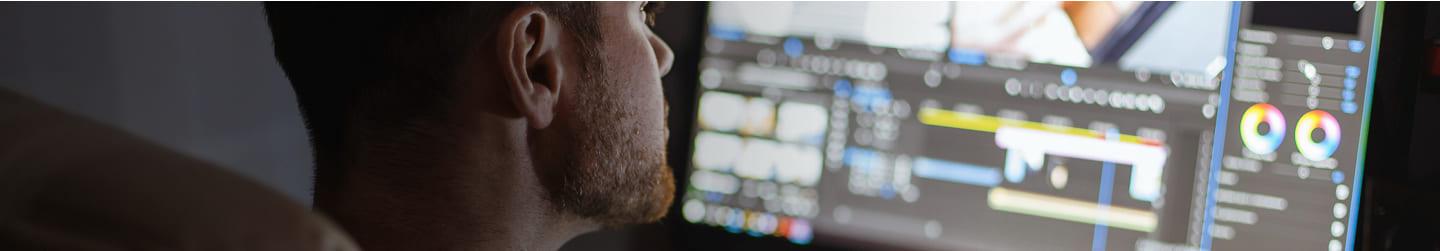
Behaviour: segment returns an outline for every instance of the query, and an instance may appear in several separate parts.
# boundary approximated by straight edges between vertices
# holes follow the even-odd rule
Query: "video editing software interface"
[[[1110,250],[1352,249],[1363,160],[1365,127],[1382,4],[1371,2],[1304,3],[1162,2],[935,2],[924,3],[806,2],[724,2],[711,5],[700,70],[692,165],[681,207],[685,221],[755,238],[780,238],[802,246],[839,240],[913,249]]]

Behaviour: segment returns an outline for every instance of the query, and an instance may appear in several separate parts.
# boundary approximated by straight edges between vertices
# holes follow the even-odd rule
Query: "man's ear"
[[[559,104],[564,70],[559,49],[559,26],[553,21],[540,8],[530,5],[522,5],[505,18],[499,27],[497,37],[497,54],[502,75],[509,90],[507,97],[512,101],[520,115],[526,119],[531,128],[538,129],[548,127],[556,113],[555,107]]]

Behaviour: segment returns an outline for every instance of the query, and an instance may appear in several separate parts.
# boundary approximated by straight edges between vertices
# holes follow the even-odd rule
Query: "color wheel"
[[[1329,158],[1336,150],[1339,144],[1339,139],[1341,135],[1341,129],[1336,118],[1329,113],[1321,110],[1313,110],[1301,116],[1297,124],[1295,138],[1295,142],[1298,150],[1305,158],[1315,161],[1320,161]],[[1317,143],[1310,135],[1318,128],[1324,132],[1324,139]]]
[[[1286,127],[1286,123],[1282,113],[1275,107],[1269,104],[1264,103],[1260,103],[1252,106],[1243,113],[1240,123],[1241,134],[1241,138],[1246,148],[1255,153],[1260,154],[1269,154],[1274,152],[1282,142]],[[1262,122],[1268,124],[1269,131],[1264,134],[1260,134],[1260,126]]]

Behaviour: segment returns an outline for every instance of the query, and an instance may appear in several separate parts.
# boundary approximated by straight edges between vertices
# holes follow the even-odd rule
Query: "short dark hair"
[[[265,8],[272,33],[276,59],[292,83],[314,149],[316,193],[327,189],[326,180],[343,174],[342,155],[358,142],[347,142],[349,137],[364,135],[369,142],[378,134],[403,134],[418,122],[435,119],[450,108],[457,69],[478,41],[492,36],[502,18],[519,6],[535,5],[560,20],[563,28],[574,34],[583,49],[593,50],[591,45],[601,39],[595,20],[598,14],[591,3],[550,2],[544,3],[510,2],[489,2],[485,3],[371,3],[353,4],[305,3],[266,3]]]

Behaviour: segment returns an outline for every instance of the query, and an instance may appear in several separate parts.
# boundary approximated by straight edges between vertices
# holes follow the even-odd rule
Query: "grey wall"
[[[254,178],[307,205],[310,201],[311,159],[304,129],[289,84],[273,59],[269,33],[260,5],[254,3],[0,3],[0,87],[17,91],[68,111],[117,127],[184,153],[213,162]]]

